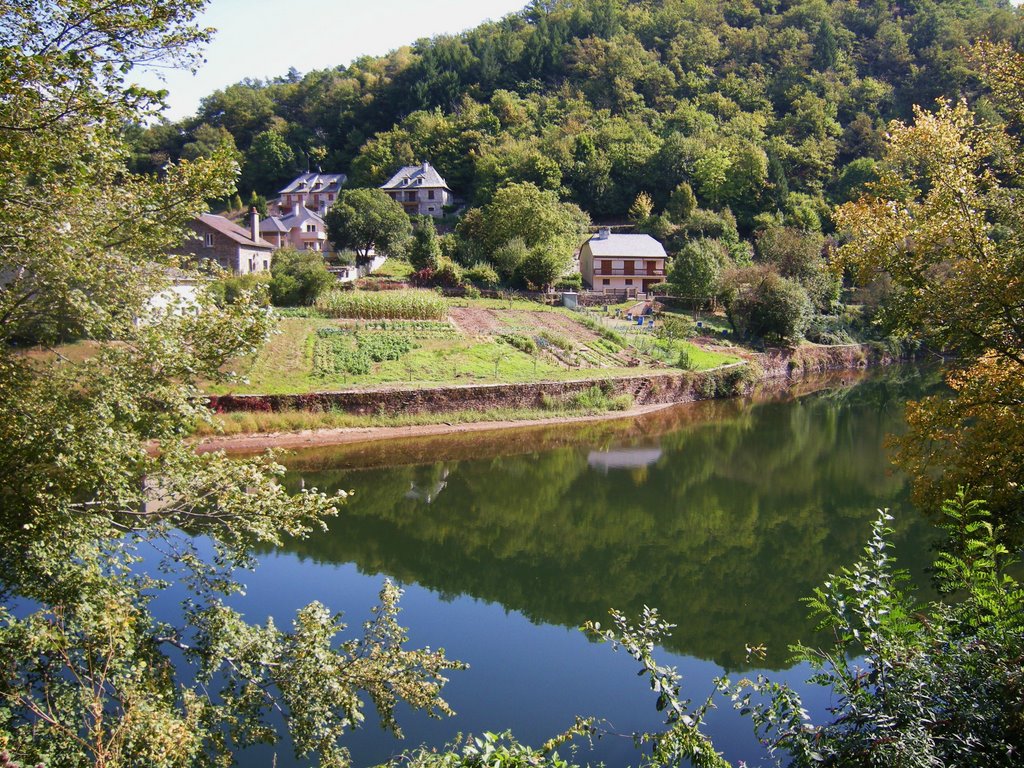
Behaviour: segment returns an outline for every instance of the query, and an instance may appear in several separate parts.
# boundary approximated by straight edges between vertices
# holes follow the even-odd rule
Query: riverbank
[[[211,397],[211,405],[226,418],[245,419],[230,426],[243,434],[204,435],[197,444],[200,450],[256,451],[271,447],[292,449],[317,445],[332,445],[511,429],[515,427],[562,425],[635,418],[675,404],[748,395],[756,388],[768,391],[785,389],[806,377],[831,372],[854,372],[899,361],[898,357],[879,345],[850,345],[831,347],[811,346],[749,354],[746,362],[699,373],[679,371],[641,376],[568,382],[430,388],[417,390],[389,389],[294,395]],[[555,404],[596,391],[609,403],[618,403],[618,409],[575,414]],[[409,419],[409,424],[374,424],[379,419]],[[353,419],[363,422],[353,426],[334,426],[331,421]],[[630,397],[633,407],[622,409],[623,397]],[[299,429],[287,428],[296,422],[313,426]],[[266,425],[265,429],[243,429],[248,425]]]

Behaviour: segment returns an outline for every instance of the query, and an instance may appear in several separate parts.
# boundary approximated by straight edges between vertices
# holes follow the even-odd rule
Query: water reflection
[[[297,456],[287,482],[356,492],[329,534],[289,544],[287,549],[322,562],[355,562],[360,570],[426,586],[449,598],[469,594],[521,612],[535,622],[574,627],[615,607],[635,613],[644,605],[656,606],[679,627],[666,646],[672,651],[711,660],[728,669],[744,668],[744,644],[766,644],[769,668],[787,666],[789,644],[812,639],[801,600],[831,572],[857,558],[877,507],[899,507],[905,497],[904,479],[890,472],[883,444],[885,434],[900,428],[904,400],[936,385],[936,376],[899,370],[853,387],[836,387],[810,395],[757,404],[733,402],[671,411],[630,424],[592,426],[575,442],[561,429],[506,434],[506,452],[489,449],[491,437],[399,446],[415,464],[360,470],[331,468],[331,452],[320,451]],[[930,557],[923,542],[927,528],[914,514],[901,514],[895,524],[906,567],[920,574]],[[348,467],[359,461],[358,449],[340,450],[333,461]],[[421,462],[424,454],[448,460]]]

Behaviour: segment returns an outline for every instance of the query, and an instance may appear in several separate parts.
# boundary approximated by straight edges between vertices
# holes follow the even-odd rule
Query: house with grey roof
[[[323,218],[307,208],[302,202],[297,202],[290,213],[280,216],[270,216],[260,222],[260,233],[263,239],[274,245],[275,249],[290,246],[298,250],[305,250],[326,253],[330,252],[330,243],[327,236],[326,226]]]
[[[582,247],[580,253],[580,269],[583,279],[593,290],[598,291],[632,294],[648,292],[651,286],[665,281],[667,254],[661,244],[648,234],[612,234],[609,228],[601,228],[598,233],[590,238]]]
[[[424,215],[439,217],[443,215],[443,207],[452,204],[454,197],[452,191],[436,169],[427,162],[418,165],[403,167],[386,183],[380,188],[402,205],[406,212],[411,215]]]
[[[327,174],[317,171],[303,173],[278,192],[279,197],[272,203],[275,214],[283,216],[291,213],[298,203],[322,216],[334,203],[348,177],[344,174]]]
[[[206,259],[215,261],[223,268],[238,274],[265,271],[270,269],[274,245],[260,236],[260,216],[253,208],[250,213],[248,230],[221,216],[208,213],[201,215],[189,223],[194,235],[186,240],[178,250],[179,254],[198,261]]]

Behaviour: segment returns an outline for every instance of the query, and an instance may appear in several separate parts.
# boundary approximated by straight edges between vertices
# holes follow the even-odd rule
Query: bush
[[[473,266],[466,270],[463,275],[465,279],[476,285],[491,288],[495,286],[499,283],[499,275],[492,265],[482,262],[475,262]]]
[[[447,314],[447,303],[442,297],[431,291],[407,290],[375,292],[333,290],[322,295],[316,302],[316,308],[326,316],[337,318],[382,319],[411,319],[434,320],[444,319]]]
[[[554,287],[558,290],[567,291],[577,291],[582,289],[582,275],[578,273],[574,273],[562,277],[556,282]]]
[[[269,285],[271,300],[275,306],[308,306],[313,304],[321,293],[336,282],[332,275],[328,272],[321,254],[313,251],[297,251],[291,248],[283,248],[274,254],[271,269],[271,277]]]
[[[216,304],[220,306],[225,306],[235,303],[243,293],[254,293],[259,303],[268,306],[270,299],[269,285],[271,278],[270,272],[257,272],[240,275],[228,275],[210,284],[209,290]]]
[[[522,334],[516,333],[504,334],[498,337],[499,341],[506,343],[523,352],[529,354],[534,354],[538,348],[536,342],[531,338]]]
[[[743,270],[756,276],[756,282],[742,290],[731,300],[728,310],[731,321],[742,334],[749,337],[780,341],[795,341],[801,337],[808,325],[812,312],[811,303],[805,290],[799,283],[782,277],[772,270]]]

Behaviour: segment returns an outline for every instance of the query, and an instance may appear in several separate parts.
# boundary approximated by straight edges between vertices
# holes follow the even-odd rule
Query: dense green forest
[[[536,0],[520,12],[457,35],[418,40],[389,54],[303,75],[294,70],[272,81],[243,81],[205,97],[193,118],[131,130],[134,170],[156,170],[172,159],[202,157],[224,142],[234,145],[242,165],[240,193],[273,193],[290,175],[311,165],[348,173],[353,186],[379,185],[401,165],[428,159],[469,204],[484,205],[501,183],[526,180],[576,203],[597,219],[623,218],[639,193],[648,192],[658,213],[681,182],[690,183],[701,209],[731,209],[742,232],[752,229],[756,214],[782,212],[809,229],[820,219],[828,229],[828,204],[846,201],[874,174],[888,120],[909,118],[913,104],[931,106],[938,97],[967,95],[982,117],[996,114],[979,91],[960,49],[980,37],[1015,42],[1022,38],[1022,16],[1005,0],[860,0]]]

